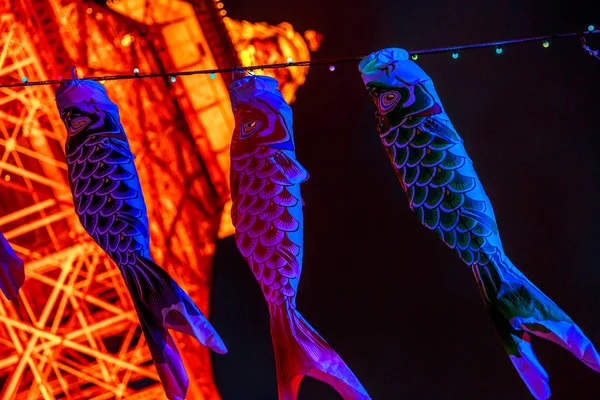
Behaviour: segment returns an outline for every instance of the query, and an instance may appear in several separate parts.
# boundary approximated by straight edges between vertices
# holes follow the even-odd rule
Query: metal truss
[[[27,279],[17,303],[0,300],[0,383],[2,399],[162,399],[164,395],[138,323],[130,298],[117,268],[85,233],[74,215],[64,159],[64,129],[55,108],[53,90],[48,85],[22,88],[0,89],[0,229],[16,251],[25,259]],[[207,312],[211,261],[227,187],[219,193],[213,179],[220,167],[214,163],[214,153],[207,158],[192,134],[183,110],[173,98],[184,95],[178,86],[162,80],[110,82],[106,84],[110,97],[120,106],[122,121],[131,142],[148,206],[154,258],[179,282],[203,311]],[[11,7],[0,12],[0,82],[14,82],[24,76],[31,80],[48,80],[48,73],[65,72],[65,53],[81,75],[131,72],[133,68],[159,70],[165,67],[157,53],[166,44],[161,36],[152,37],[143,26],[109,9],[92,4],[35,0],[37,7],[46,7],[44,15],[38,16]],[[208,352],[195,341],[176,333],[176,337],[190,375],[189,399],[219,399],[213,380]],[[50,59],[58,34],[65,51],[62,59]],[[54,27],[31,22],[34,17],[39,20]],[[33,6],[22,1],[21,5],[30,11]]]
[[[75,400],[129,399],[148,400],[164,399],[164,393],[139,328],[136,315],[118,269],[82,229],[74,213],[67,181],[64,149],[65,130],[55,109],[53,88],[46,86],[0,88],[0,229],[26,263],[26,280],[18,301],[10,302],[0,295],[0,400],[60,399]],[[209,0],[128,0],[100,5],[94,1],[56,0],[0,0],[0,82],[14,82],[23,78],[43,80],[67,74],[74,64],[80,76],[131,73],[135,67],[142,71],[162,71],[174,69],[210,69],[238,64],[237,52],[244,63],[262,61],[255,51],[252,60],[244,49],[248,41],[266,57],[287,57],[282,48],[292,51],[292,56],[307,59],[307,45],[289,26],[280,26],[270,33],[265,25],[255,26],[256,42],[246,28],[241,37],[234,23],[222,24],[222,4]],[[131,143],[148,208],[154,257],[208,315],[212,257],[216,239],[233,233],[228,208],[229,143],[233,123],[227,87],[230,77],[201,75],[182,78],[173,84],[164,78],[105,82],[110,98],[119,105],[122,121]],[[190,377],[189,400],[218,400],[207,349],[185,335],[173,331]],[[305,69],[298,75],[281,77],[287,96],[292,96],[307,74]],[[269,46],[273,36],[279,37],[279,46]],[[237,38],[235,50],[229,39],[229,34]]]
[[[293,29],[291,24],[284,22],[274,26],[263,22],[254,23],[246,21],[238,21],[224,16],[223,21],[231,37],[233,43],[239,55],[240,60],[244,66],[279,63],[285,63],[290,58],[295,61],[308,61],[311,57],[311,52],[319,50],[322,35],[312,30],[308,30],[301,35]],[[291,104],[295,99],[295,94],[298,89],[305,81],[309,70],[308,66],[300,67],[266,70],[260,74],[271,76],[279,81],[279,89],[287,102]]]

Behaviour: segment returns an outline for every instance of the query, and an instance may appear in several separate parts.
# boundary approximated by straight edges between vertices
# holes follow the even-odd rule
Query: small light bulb
[[[495,51],[496,51],[496,54],[500,54],[504,51],[503,50],[502,48],[498,46]]]
[[[595,30],[595,26],[593,25],[589,25],[587,29],[589,30],[587,31],[591,31],[590,32]]]
[[[28,80],[29,79],[25,76],[24,75],[21,79],[23,83],[26,83]]]
[[[103,85],[105,84],[105,80],[100,80],[99,83]]]
[[[329,69],[331,72],[335,71],[336,67],[334,65],[330,65],[329,68]]]
[[[11,176],[7,174],[6,176],[5,174],[5,181],[8,181],[6,182],[10,181],[11,177]]]
[[[137,75],[138,75],[140,71],[139,70],[138,68],[135,68],[133,71],[134,74]]]
[[[170,78],[170,82],[174,83],[176,82],[176,78],[175,76],[171,76]]]
[[[290,57],[287,58],[287,63],[290,64],[293,62],[292,58]]]
[[[216,78],[216,74],[214,73],[212,73],[209,75],[210,79],[215,79]]]
[[[412,60],[417,60],[418,58],[418,54],[412,54],[411,57]]]
[[[550,46],[550,42],[547,40],[545,40],[542,44],[544,48],[548,48]]]
[[[87,8],[86,12],[88,13],[86,14],[92,14],[93,10],[92,8]]]
[[[459,57],[459,56],[458,52],[453,52],[452,54],[452,58],[454,59],[458,59]]]

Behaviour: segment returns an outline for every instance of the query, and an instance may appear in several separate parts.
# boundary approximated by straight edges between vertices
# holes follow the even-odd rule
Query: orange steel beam
[[[21,291],[19,308],[0,297],[0,383],[0,399],[105,399],[152,400],[165,398],[138,324],[136,315],[118,269],[83,231],[73,211],[64,158],[65,131],[55,108],[52,86],[0,89],[0,229],[26,262],[27,281]],[[143,71],[163,71],[175,69],[211,69],[261,61],[256,52],[250,61],[244,39],[270,57],[308,58],[307,47],[314,51],[315,37],[304,35],[306,42],[292,29],[260,25],[251,36],[238,34],[224,23],[221,3],[208,0],[130,0],[101,6],[94,2],[73,0],[0,0],[0,82],[17,82],[25,75],[30,81],[67,76],[73,64],[81,76],[129,73],[136,67]],[[228,207],[229,143],[233,122],[227,89],[230,76],[183,76],[175,83],[159,79],[106,82],[107,93],[120,106],[122,121],[131,143],[147,203],[155,260],[169,271],[204,312],[208,313],[211,265],[216,239],[233,233]],[[218,400],[207,350],[183,334],[175,333],[190,376],[189,400]],[[300,75],[277,75],[287,95],[292,97],[308,71],[302,68]],[[264,47],[266,26],[277,39],[278,47]]]
[[[20,313],[4,300],[0,301],[0,374],[5,376],[0,398],[57,398],[78,399],[127,398],[158,399],[164,396],[153,367],[146,365],[150,357],[137,323],[134,311],[118,270],[78,227],[66,182],[64,158],[64,130],[54,107],[52,87],[0,90],[0,179],[6,177],[6,184],[0,186],[0,229],[8,235],[12,245],[26,260],[27,281],[21,293],[22,309]],[[155,258],[169,270],[177,264],[179,275],[189,276],[188,281],[175,276],[205,312],[208,307],[209,269],[220,216],[218,194],[205,189],[215,186],[209,170],[220,171],[208,153],[202,153],[183,117],[185,112],[175,100],[166,81],[120,83],[107,88],[111,96],[122,108],[122,118],[134,151],[140,155],[137,161],[151,219]],[[105,8],[96,6],[75,1],[19,0],[0,10],[0,81],[15,81],[26,75],[31,80],[47,79],[48,75],[64,74],[69,66],[76,64],[80,73],[95,74],[107,69],[101,62],[109,64],[119,72],[130,72],[134,67],[162,70],[165,61],[156,57],[155,40],[146,39],[138,24]],[[192,382],[189,399],[219,399],[212,380],[208,355],[198,368],[190,369]],[[52,60],[52,44],[60,40],[62,60]],[[191,344],[182,352],[184,356],[203,354]],[[127,46],[115,47],[128,34],[136,39]],[[146,388],[134,389],[142,378],[151,378]],[[24,311],[33,324],[19,319]],[[120,337],[119,342],[110,345],[110,337]],[[170,195],[159,202],[158,193]],[[182,148],[175,155],[171,148]]]

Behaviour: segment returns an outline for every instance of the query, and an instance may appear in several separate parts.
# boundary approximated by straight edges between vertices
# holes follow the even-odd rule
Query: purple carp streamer
[[[20,289],[24,283],[25,277],[24,263],[22,259],[18,257],[2,233],[0,231],[0,288],[8,300],[11,300],[16,298]]]
[[[188,377],[176,345],[167,329],[173,329],[192,336],[217,353],[226,353],[226,347],[214,329],[191,299],[163,269],[153,262],[150,251],[150,239],[146,207],[128,139],[120,122],[118,107],[109,99],[103,85],[89,80],[70,80],[62,83],[56,90],[56,101],[60,116],[67,129],[66,156],[68,167],[68,176],[76,212],[83,227],[118,266],[128,289],[139,318],[140,324],[167,396],[171,400],[185,399],[187,390]]]
[[[268,305],[270,316],[270,326],[275,355],[279,396],[279,400],[296,400],[302,378],[306,375],[316,378],[332,386],[347,400],[366,400],[370,397],[346,364],[297,311],[295,302],[302,265],[303,233],[303,218],[300,185],[308,179],[308,173],[296,159],[292,126],[292,111],[277,88],[277,80],[264,76],[247,76],[230,83],[230,94],[236,124],[231,145],[231,172],[232,220],[236,230],[236,244],[258,281]]]
[[[530,334],[549,340],[564,347],[589,367],[600,373],[600,356],[590,341],[573,321],[514,266],[504,252],[492,206],[476,173],[460,137],[449,120],[431,79],[419,66],[409,59],[406,50],[390,48],[374,52],[360,62],[359,69],[366,87],[376,106],[377,131],[403,188],[407,194],[410,206],[424,226],[432,230],[471,268],[486,306],[514,366],[535,398],[546,399],[550,397],[549,377],[535,355],[530,340]]]

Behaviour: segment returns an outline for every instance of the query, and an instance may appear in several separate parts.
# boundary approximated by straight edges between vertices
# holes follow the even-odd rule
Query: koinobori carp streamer
[[[591,342],[574,322],[515,267],[506,255],[502,245],[491,202],[486,194],[463,144],[463,140],[454,129],[430,78],[415,62],[409,60],[408,53],[402,49],[391,48],[374,52],[360,62],[359,68],[367,90],[376,106],[376,128],[402,186],[407,194],[410,208],[414,211],[422,224],[437,234],[448,247],[456,250],[459,256],[472,270],[486,306],[513,364],[536,399],[546,399],[550,396],[549,377],[535,356],[530,340],[530,334],[549,340],[562,346],[591,368],[600,372],[600,357]]]
[[[150,250],[150,237],[146,207],[129,142],[121,123],[117,106],[109,99],[103,85],[90,80],[65,80],[56,90],[56,101],[60,116],[67,129],[66,154],[69,182],[76,212],[83,227],[117,265],[120,270],[130,294],[139,318],[140,324],[167,396],[171,400],[185,399],[188,385],[188,377],[180,355],[168,329],[172,329],[188,334],[219,354],[227,351],[220,337],[191,299],[163,269],[153,262]]]
[[[279,396],[279,400],[295,400],[303,376],[308,375],[331,385],[347,400],[365,400],[370,398],[351,370],[340,357],[297,311],[295,301],[302,268],[303,233],[303,217],[300,184],[308,180],[308,173],[296,158],[293,136],[291,107],[285,102],[277,87],[278,83],[275,79],[264,76],[247,76],[230,83],[230,95],[236,123],[231,144],[231,168],[232,220],[236,230],[235,238],[238,248],[250,267],[260,285],[269,308],[271,333],[275,354]]]
[[[0,231],[0,288],[8,300],[12,300],[17,298],[20,289],[24,283],[25,277],[24,262],[15,252],[3,234]]]

